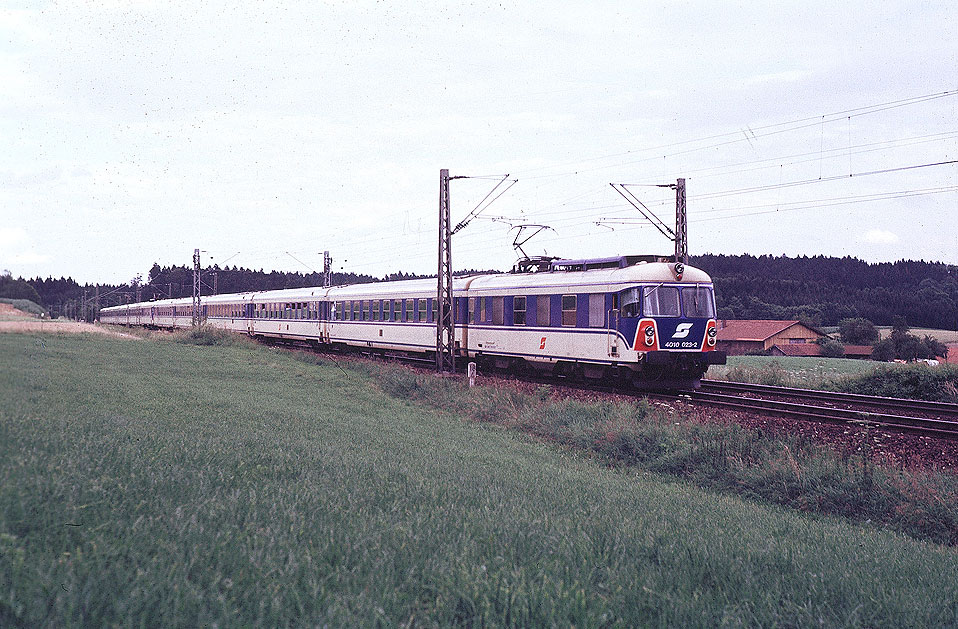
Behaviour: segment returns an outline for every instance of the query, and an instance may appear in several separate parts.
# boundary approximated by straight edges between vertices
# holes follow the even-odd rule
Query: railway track
[[[958,404],[953,404],[801,389],[740,383],[703,380],[701,389],[684,394],[693,402],[731,409],[827,423],[848,424],[932,437],[958,440]]]

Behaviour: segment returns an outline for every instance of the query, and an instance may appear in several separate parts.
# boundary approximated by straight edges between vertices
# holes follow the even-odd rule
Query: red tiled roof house
[[[741,355],[754,352],[765,352],[777,345],[781,347],[802,344],[814,344],[816,340],[826,335],[798,321],[754,320],[720,320],[717,338],[717,349],[725,351],[729,355]]]

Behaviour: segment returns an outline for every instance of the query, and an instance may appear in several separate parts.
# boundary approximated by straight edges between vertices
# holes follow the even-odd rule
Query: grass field
[[[108,338],[0,334],[0,626],[452,626],[735,626],[952,626],[958,623],[958,551],[832,518],[809,516],[706,491],[650,474],[607,469],[588,457],[386,395],[363,370],[250,345],[199,347],[163,341],[134,342]]]
[[[943,343],[954,343],[958,342],[958,331],[920,328],[911,328],[909,331],[910,334],[920,337],[929,336]],[[882,339],[890,337],[893,329],[891,326],[878,326],[877,328]]]
[[[728,356],[726,365],[712,365],[706,374],[707,378],[780,385],[808,388],[821,388],[826,384],[846,376],[870,373],[881,368],[887,368],[888,364],[867,360],[860,360],[839,358],[749,356]]]

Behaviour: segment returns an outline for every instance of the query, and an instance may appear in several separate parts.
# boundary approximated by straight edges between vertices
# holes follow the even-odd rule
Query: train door
[[[151,307],[150,310],[150,324],[151,326],[155,326],[155,307]]]
[[[608,357],[615,358],[619,357],[618,328],[618,321],[619,315],[617,307],[608,311],[608,322],[606,330],[607,349]]]

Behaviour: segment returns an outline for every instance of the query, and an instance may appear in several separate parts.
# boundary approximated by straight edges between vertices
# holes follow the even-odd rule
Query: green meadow
[[[838,517],[804,513],[631,466],[610,466],[603,457],[406,397],[380,382],[383,372],[343,361],[296,354],[242,342],[204,347],[159,339],[145,340],[0,334],[0,627],[155,626],[567,626],[590,627],[681,626],[760,626],[922,627],[958,625],[958,550]]]

